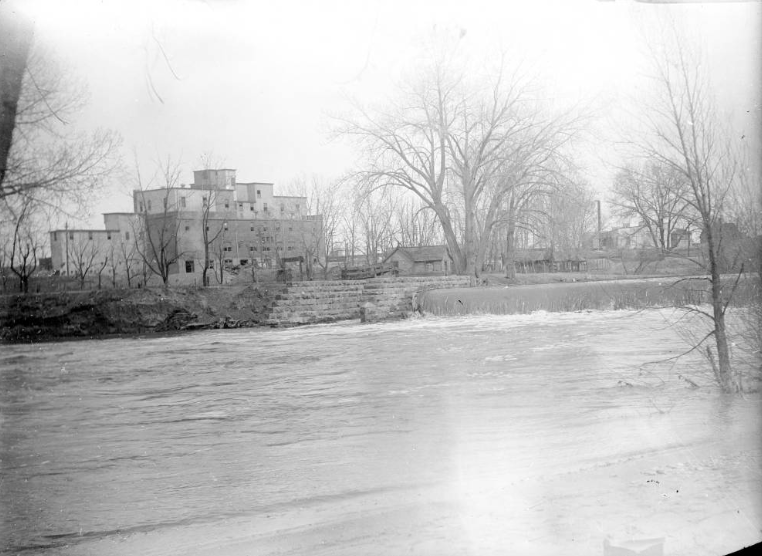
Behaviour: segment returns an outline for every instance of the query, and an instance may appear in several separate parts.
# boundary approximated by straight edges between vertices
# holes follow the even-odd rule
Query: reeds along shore
[[[483,288],[435,290],[422,293],[418,300],[418,308],[422,313],[439,316],[473,314],[527,314],[535,311],[566,312],[589,310],[612,310],[691,306],[709,303],[709,281],[700,278],[682,279],[665,279],[658,281],[583,282],[496,288]],[[736,279],[728,277],[724,287],[727,292],[731,306],[749,306],[760,303],[760,282],[756,279],[743,277],[736,283]]]

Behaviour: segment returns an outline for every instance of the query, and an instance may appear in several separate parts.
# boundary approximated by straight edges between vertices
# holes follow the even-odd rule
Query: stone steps
[[[448,277],[419,277],[375,278],[366,280],[346,281],[322,281],[304,282],[289,286],[287,290],[276,296],[267,324],[274,326],[286,326],[354,319],[359,318],[364,321],[373,321],[408,316],[413,310],[413,299],[416,292],[428,289],[466,287],[470,285],[470,277],[450,276]]]

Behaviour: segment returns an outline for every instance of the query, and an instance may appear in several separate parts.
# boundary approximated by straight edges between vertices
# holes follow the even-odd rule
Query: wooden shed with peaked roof
[[[399,246],[384,257],[383,263],[389,265],[398,270],[399,275],[449,275],[453,270],[452,266],[453,262],[445,246],[404,247]]]

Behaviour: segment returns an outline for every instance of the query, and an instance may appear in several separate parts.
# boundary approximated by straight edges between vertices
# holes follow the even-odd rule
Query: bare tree
[[[359,181],[370,191],[393,187],[414,193],[436,216],[458,273],[479,274],[493,228],[501,221],[505,206],[518,189],[529,190],[528,184],[542,184],[558,178],[556,168],[562,167],[563,151],[579,133],[582,119],[573,109],[559,113],[549,110],[538,98],[536,87],[517,70],[508,72],[503,59],[488,80],[472,79],[468,71],[458,68],[449,54],[437,58],[417,72],[417,78],[400,89],[399,98],[383,110],[370,111],[357,106],[355,116],[343,120],[338,133],[353,138],[365,153],[366,167],[358,173]],[[509,226],[510,234],[516,228]]]
[[[136,238],[134,234],[135,227],[132,228],[133,236],[129,236],[130,231],[125,232],[126,237],[120,238],[119,247],[119,252],[120,264],[124,264],[125,277],[128,289],[132,286],[131,282],[137,271],[141,261],[137,248]]]
[[[395,223],[398,229],[395,235],[399,244],[405,246],[429,246],[442,244],[444,240],[441,236],[440,229],[434,213],[424,205],[414,199],[403,199],[396,205],[395,216]]]
[[[655,103],[648,112],[647,122],[650,133],[636,143],[642,157],[670,169],[682,177],[687,183],[685,199],[697,216],[706,246],[708,280],[710,287],[711,312],[693,308],[708,318],[712,324],[712,330],[699,344],[710,338],[714,338],[714,352],[708,345],[705,352],[712,365],[717,382],[724,391],[735,392],[744,389],[740,373],[732,367],[726,325],[726,311],[734,291],[734,287],[724,286],[720,270],[720,252],[722,244],[721,220],[729,189],[737,177],[736,148],[722,126],[721,117],[710,95],[707,76],[700,72],[705,66],[690,50],[674,24],[668,32],[666,48],[652,50],[655,73],[654,80],[658,95]]]
[[[13,232],[9,262],[10,269],[19,278],[19,291],[24,294],[29,292],[29,280],[38,267],[38,254],[40,247],[33,220],[35,206],[31,199],[24,199],[20,211],[13,215]]]
[[[219,194],[217,189],[211,188],[203,194],[202,201],[201,227],[202,231],[202,240],[204,248],[204,260],[202,272],[202,283],[204,287],[209,286],[209,282],[208,271],[210,267],[211,261],[210,255],[213,247],[222,233],[224,228],[220,225],[212,226],[213,219],[212,217],[217,210],[217,205]],[[205,151],[199,158],[200,167],[205,170],[219,168],[224,165],[224,159],[217,157],[213,151]],[[220,259],[220,267],[222,267],[222,259]],[[214,232],[210,229],[214,227]]]
[[[10,259],[11,243],[9,239],[3,234],[0,246],[0,280],[2,284],[2,289],[3,293],[7,293],[9,275],[7,271]]]
[[[211,260],[211,249],[218,241],[224,229],[218,220],[213,220],[211,217],[215,209],[217,201],[217,190],[211,189],[204,194],[202,201],[201,225],[202,229],[202,238],[204,249],[204,266],[202,270],[202,282],[204,287],[209,286],[208,269],[209,271]],[[220,267],[222,267],[222,259],[220,259]]]
[[[91,237],[87,238],[82,237],[81,231],[76,238],[68,241],[68,257],[80,282],[80,289],[84,289],[85,283],[89,274],[96,269],[100,267],[101,273],[106,264],[99,260],[101,244]]]
[[[683,236],[682,232],[690,227],[694,219],[693,211],[688,199],[688,180],[672,166],[647,162],[639,168],[629,165],[619,171],[614,180],[612,204],[623,217],[638,217],[648,233],[654,246],[665,252],[670,251],[679,245]]]
[[[148,182],[144,183],[139,167],[136,162],[136,186],[135,195],[143,209],[139,215],[138,230],[134,230],[137,236],[136,249],[147,269],[161,278],[164,286],[167,287],[171,269],[184,254],[179,248],[179,230],[181,223],[172,193],[180,185],[180,163],[169,157],[158,163],[156,172]],[[154,213],[150,207],[152,200],[161,201],[160,210]],[[149,188],[157,182],[162,186],[158,189],[154,189],[152,193]]]
[[[14,43],[7,45],[13,55],[4,59],[0,82],[3,98],[2,128],[0,132],[0,201],[9,202],[21,197],[30,198],[57,211],[77,211],[91,202],[94,193],[120,165],[119,150],[121,139],[114,131],[98,130],[89,134],[77,133],[70,120],[85,104],[86,92],[59,69],[49,54],[34,46],[28,47],[27,55],[22,55],[26,38],[3,37]],[[23,78],[20,90],[16,88],[18,71],[22,72]],[[12,100],[18,91],[16,102]]]
[[[585,240],[593,229],[595,218],[595,208],[593,194],[588,185],[584,182],[570,180],[565,186],[555,193],[541,199],[544,207],[542,220],[544,224],[542,234],[555,258],[579,258],[584,247]]]
[[[289,194],[306,198],[306,204],[305,208],[307,215],[299,222],[293,223],[296,227],[295,237],[304,256],[307,270],[308,278],[312,278],[313,266],[315,262],[321,268],[324,280],[328,278],[329,266],[329,259],[337,245],[341,245],[340,234],[345,211],[342,184],[339,180],[328,180],[316,175],[309,177],[302,176],[293,180],[287,187]]]
[[[108,254],[104,262],[104,267],[108,266],[111,278],[111,284],[112,288],[117,288],[117,275],[122,264],[117,247],[115,246],[114,242],[111,242],[108,250]],[[99,277],[99,285],[100,283],[100,275]]]
[[[3,54],[0,58],[0,198],[4,196],[4,184],[7,173],[7,164],[12,145],[20,96],[30,48],[32,43],[34,27],[32,23],[23,13],[10,7],[7,2],[0,6],[0,50]]]
[[[397,210],[397,198],[389,191],[364,191],[360,189],[355,196],[353,216],[359,224],[359,228],[363,244],[362,244],[367,264],[377,264],[382,256],[400,243],[398,235],[398,227],[395,221],[395,214]]]

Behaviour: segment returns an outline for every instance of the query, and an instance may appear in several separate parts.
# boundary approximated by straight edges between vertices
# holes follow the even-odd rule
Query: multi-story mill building
[[[307,197],[274,195],[274,184],[260,182],[240,183],[236,181],[236,171],[232,169],[208,169],[194,172],[194,182],[188,186],[133,191],[134,213],[104,213],[105,230],[57,230],[50,233],[53,269],[64,273],[75,274],[71,260],[89,243],[98,253],[99,260],[129,251],[122,243],[134,243],[133,256],[150,260],[162,256],[175,261],[170,267],[170,284],[200,284],[202,271],[208,254],[209,267],[219,272],[219,264],[228,269],[247,266],[272,267],[281,259],[301,257],[305,260],[317,257],[322,225],[322,216],[307,214]]]

